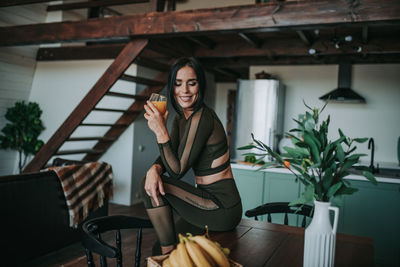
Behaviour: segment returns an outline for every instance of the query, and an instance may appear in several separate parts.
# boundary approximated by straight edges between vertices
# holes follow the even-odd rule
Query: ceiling
[[[110,58],[115,58],[126,42],[133,38],[150,38],[150,43],[141,56],[141,60],[162,65],[174,58],[185,56],[193,56],[199,58],[207,68],[215,74],[218,81],[234,81],[238,78],[248,78],[248,67],[254,65],[281,65],[336,64],[343,58],[349,59],[354,64],[400,63],[400,4],[395,1],[386,1],[386,6],[377,0],[351,1],[333,0],[335,1],[298,1],[285,4],[278,2],[248,6],[241,6],[202,10],[206,17],[201,19],[192,11],[179,11],[150,13],[147,17],[139,15],[124,16],[129,14],[148,12],[150,5],[145,3],[115,6],[104,6],[96,11],[98,16],[103,18],[88,20],[82,24],[77,24],[75,28],[67,28],[72,24],[54,25],[65,31],[75,32],[90,26],[87,31],[98,32],[107,27],[110,21],[116,25],[109,32],[118,27],[126,27],[128,33],[123,32],[125,36],[108,36],[105,29],[103,38],[95,37],[83,32],[85,41],[68,48],[68,43],[73,41],[73,37],[55,37],[51,42],[62,41],[64,46],[57,48],[41,48],[38,53],[38,60],[60,60]],[[22,45],[32,43],[33,37],[39,37],[38,43],[47,43],[49,38],[40,40],[40,36],[51,33],[49,24],[30,28],[37,31],[29,41],[28,28],[18,27],[0,30],[1,36],[11,35],[9,43],[0,41],[0,45],[17,44]],[[148,32],[145,25],[158,29],[156,33]],[[88,8],[78,10],[82,13],[87,12]],[[349,6],[345,7],[338,6],[343,2]],[[97,28],[91,26],[92,22],[97,23]],[[194,29],[188,27],[195,21]],[[379,5],[379,10],[374,10],[374,6]],[[117,16],[126,20],[116,20]],[[20,30],[21,35],[14,34]],[[19,38],[17,43],[14,36]]]

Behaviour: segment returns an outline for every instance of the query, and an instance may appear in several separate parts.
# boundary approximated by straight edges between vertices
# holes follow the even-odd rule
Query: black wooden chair
[[[153,226],[149,220],[132,217],[128,216],[117,215],[113,216],[108,216],[96,218],[85,222],[82,226],[82,243],[86,252],[88,267],[95,267],[92,252],[100,255],[100,263],[102,267],[107,267],[107,258],[115,258],[118,267],[122,266],[122,248],[121,229],[138,229],[137,236],[137,242],[135,258],[135,266],[138,267],[140,263],[142,231],[142,228],[152,228]],[[102,239],[102,234],[109,231],[115,231],[115,247],[108,244]]]
[[[303,216],[302,223],[302,227],[306,227],[306,217],[312,218],[313,214],[313,207],[308,205],[301,205],[289,206],[289,202],[273,202],[271,203],[267,203],[252,209],[246,211],[245,214],[248,217],[254,217],[257,221],[259,216],[267,214],[267,221],[271,223],[271,214],[276,213],[285,214],[284,219],[284,224],[288,226],[288,214],[294,214]]]

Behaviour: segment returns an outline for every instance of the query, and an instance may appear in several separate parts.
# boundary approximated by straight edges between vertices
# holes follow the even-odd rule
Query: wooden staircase
[[[165,86],[168,74],[167,72],[160,72],[153,80],[145,78],[128,75],[124,73],[130,65],[134,62],[149,43],[148,39],[136,39],[129,42],[121,51],[114,61],[64,122],[48,141],[35,156],[23,171],[25,173],[38,171],[45,166],[52,156],[60,155],[85,154],[82,160],[89,161],[94,161],[98,160],[139,115],[143,108],[146,99],[154,92],[159,92]],[[148,85],[139,95],[111,92],[110,89],[118,80],[123,80]],[[126,109],[99,108],[97,105],[104,96],[111,96],[132,99],[135,101]],[[121,116],[113,123],[106,122],[102,123],[90,123],[84,122],[85,118],[93,111],[112,112],[121,113]],[[109,127],[108,131],[103,136],[83,137],[71,137],[71,134],[79,127],[99,127],[97,126]],[[96,141],[96,144],[90,149],[59,150],[62,145],[66,142],[78,142],[80,141]]]

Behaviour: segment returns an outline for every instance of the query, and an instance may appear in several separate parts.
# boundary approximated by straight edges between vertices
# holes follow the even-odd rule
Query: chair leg
[[[142,228],[141,227],[138,229],[137,236],[137,242],[135,258],[135,267],[139,267],[140,265],[141,249],[142,232]]]
[[[105,256],[101,256],[100,259],[101,267],[107,267],[107,258]]]
[[[117,267],[122,267],[122,247],[121,234],[120,230],[117,230],[116,233],[116,246],[118,251],[117,260]]]
[[[88,267],[95,267],[94,261],[93,260],[93,256],[91,251],[87,249],[85,249],[85,252],[86,254]]]

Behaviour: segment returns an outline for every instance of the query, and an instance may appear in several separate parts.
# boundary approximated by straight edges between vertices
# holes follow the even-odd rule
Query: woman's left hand
[[[157,142],[160,143],[164,143],[170,140],[166,126],[166,123],[168,115],[168,110],[162,115],[153,104],[149,101],[146,102],[148,103],[144,105],[146,112],[144,116],[148,122],[148,126],[155,134],[157,138]]]

